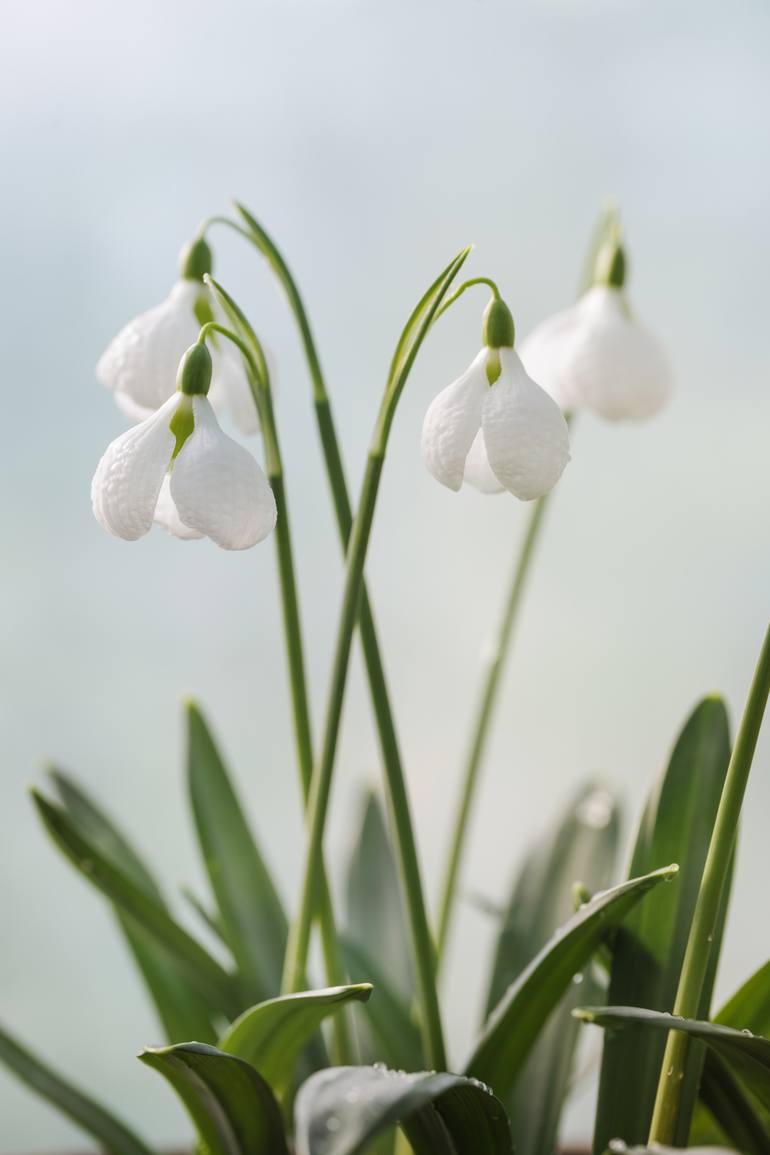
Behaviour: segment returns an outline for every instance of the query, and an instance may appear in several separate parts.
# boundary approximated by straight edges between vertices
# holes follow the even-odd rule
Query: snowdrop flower
[[[465,372],[434,399],[426,414],[422,435],[422,454],[426,467],[437,480],[456,492],[465,480],[486,494],[507,490],[522,500],[533,500],[549,492],[557,482],[569,460],[568,428],[560,408],[528,374],[514,349],[514,323],[508,307],[496,295],[485,310],[483,329],[484,347]]]
[[[600,251],[593,285],[574,306],[546,320],[521,344],[521,357],[526,367],[565,411],[588,409],[611,421],[644,419],[652,416],[662,408],[670,394],[670,376],[665,354],[656,339],[633,318],[623,291],[625,276],[625,256],[617,237],[612,237]]]
[[[177,367],[184,351],[195,342],[202,324],[215,318],[214,304],[202,280],[212,267],[211,251],[204,239],[200,238],[184,248],[180,257],[180,277],[165,300],[128,323],[111,342],[98,362],[96,369],[97,378],[112,391],[119,408],[134,421],[143,421],[171,397]],[[210,400],[218,414],[228,409],[242,433],[257,433],[259,426],[257,412],[240,356],[229,342],[223,341],[213,351],[215,380]]]
[[[177,391],[152,415],[114,440],[100,461],[92,482],[91,494],[94,516],[106,531],[125,540],[135,540],[147,533],[155,521],[179,538],[208,537],[224,549],[247,549],[268,536],[276,522],[276,503],[264,473],[252,455],[222,431],[207,396],[212,374],[212,358],[204,342],[188,348],[179,366]]]

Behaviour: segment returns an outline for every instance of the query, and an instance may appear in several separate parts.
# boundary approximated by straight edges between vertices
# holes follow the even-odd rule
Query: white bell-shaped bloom
[[[671,381],[666,357],[657,340],[632,317],[622,290],[609,284],[596,284],[572,307],[544,321],[521,344],[520,353],[527,371],[535,377],[565,411],[588,409],[611,421],[644,419],[652,416],[662,408],[670,395]]]
[[[428,471],[440,482],[456,492],[465,480],[487,494],[507,490],[522,500],[533,500],[549,492],[557,482],[569,460],[569,440],[567,424],[558,404],[529,376],[513,347],[490,348],[484,347],[466,371],[435,398],[426,414],[422,435],[422,456]],[[491,357],[492,378],[500,370],[493,384],[489,383],[488,366]]]
[[[200,280],[182,277],[174,286],[164,301],[130,321],[113,339],[97,363],[96,372],[98,380],[111,390],[120,409],[134,421],[144,420],[166,402],[173,393],[176,369],[184,352],[196,339],[203,320],[210,319],[222,320],[209,291]],[[218,413],[229,411],[241,432],[248,434],[258,432],[260,422],[240,353],[229,341],[213,342],[212,355],[216,385],[212,389],[211,402]]]
[[[277,521],[275,499],[264,473],[253,456],[223,432],[205,394],[190,396],[178,391],[149,417],[114,440],[101,459],[93,479],[91,492],[93,511],[100,524],[113,535],[131,541],[147,533],[155,521],[180,538],[208,537],[225,549],[237,550],[249,548],[268,536]]]

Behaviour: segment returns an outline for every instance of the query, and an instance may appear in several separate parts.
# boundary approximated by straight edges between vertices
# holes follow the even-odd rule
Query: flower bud
[[[185,245],[180,254],[179,260],[180,276],[186,280],[196,280],[202,282],[205,275],[212,273],[213,263],[212,252],[204,238],[200,237]]]
[[[186,350],[180,362],[177,377],[177,390],[189,396],[207,394],[211,383],[212,373],[212,362],[211,355],[206,345],[196,343]]]
[[[505,347],[512,348],[515,340],[515,328],[512,314],[504,301],[497,297],[493,297],[484,311],[482,325],[482,341],[488,347],[494,349]]]

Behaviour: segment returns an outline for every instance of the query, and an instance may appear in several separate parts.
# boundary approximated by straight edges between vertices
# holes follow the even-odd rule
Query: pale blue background
[[[105,907],[42,838],[24,790],[53,755],[106,799],[171,885],[199,877],[181,780],[179,698],[200,694],[233,762],[260,836],[290,902],[296,892],[300,832],[271,544],[237,556],[155,535],[132,547],[106,537],[92,519],[87,491],[94,464],[122,421],[93,378],[94,361],[117,326],[171,288],[177,250],[200,218],[240,195],[279,237],[303,285],[318,334],[351,476],[357,479],[390,352],[408,309],[459,245],[477,242],[472,270],[497,276],[523,331],[572,298],[588,232],[602,198],[617,195],[627,224],[634,305],[669,346],[678,388],[666,415],[644,427],[612,428],[587,418],[577,430],[573,460],[556,496],[503,697],[474,824],[468,888],[499,898],[515,860],[560,800],[587,772],[600,772],[635,806],[686,713],[702,692],[721,688],[739,710],[770,608],[768,301],[770,171],[767,128],[770,10],[765,2],[535,0],[194,2],[45,2],[9,7],[0,44],[1,213],[3,268],[2,573],[1,1018],[124,1113],[150,1138],[170,1144],[188,1131],[172,1095],[132,1055],[159,1034]],[[480,650],[496,615],[525,511],[511,499],[449,494],[426,476],[419,459],[419,424],[430,397],[468,362],[477,348],[481,295],[462,304],[425,350],[397,418],[369,566],[428,877],[435,883],[474,695]],[[340,566],[301,360],[287,309],[262,265],[232,237],[218,234],[218,272],[249,308],[280,363],[279,407],[296,535],[314,711],[321,709],[339,597]],[[765,885],[770,745],[762,739],[750,790],[720,990],[727,991],[770,954]],[[359,665],[345,718],[329,850],[342,863],[359,780],[378,768]],[[73,1149],[81,1137],[0,1071],[3,1152]],[[488,921],[466,909],[449,978],[450,1033],[459,1062],[477,1014],[476,974],[488,944]],[[585,1133],[586,1103],[573,1114],[571,1135]]]

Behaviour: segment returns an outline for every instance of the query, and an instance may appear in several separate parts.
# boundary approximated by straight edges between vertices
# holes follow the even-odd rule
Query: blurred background
[[[301,831],[271,543],[237,555],[155,533],[133,546],[107,537],[91,517],[88,485],[97,460],[124,422],[93,376],[96,359],[117,328],[171,289],[178,250],[200,221],[237,194],[277,237],[305,292],[331,391],[351,484],[356,487],[391,350],[414,300],[462,243],[478,245],[467,271],[497,277],[522,333],[573,298],[591,227],[606,196],[617,197],[626,224],[634,308],[668,345],[677,385],[673,404],[651,424],[613,428],[589,417],[578,422],[571,463],[553,499],[487,756],[464,882],[467,891],[500,901],[523,852],[581,779],[596,774],[624,799],[627,827],[685,716],[703,692],[724,691],[737,719],[770,609],[767,304],[770,179],[767,126],[770,10],[764,1],[660,0],[267,0],[44,2],[15,7],[0,44],[0,108],[4,417],[2,425],[2,766],[0,782],[0,1018],[158,1142],[174,1143],[188,1130],[174,1097],[133,1055],[160,1033],[104,904],[61,859],[38,828],[26,791],[49,757],[77,774],[117,816],[170,885],[200,880],[182,776],[180,696],[198,695],[221,741],[288,903],[297,893]],[[477,352],[483,294],[468,296],[426,346],[403,400],[392,438],[368,572],[389,671],[428,884],[435,891],[478,684],[481,651],[496,621],[527,510],[513,499],[442,490],[421,467],[419,433],[426,404]],[[341,568],[301,355],[288,309],[263,263],[234,236],[212,232],[219,277],[246,306],[278,363],[278,405],[296,540],[313,708],[319,723],[339,602]],[[764,899],[770,736],[762,739],[750,788],[718,994],[730,990],[770,954]],[[337,873],[344,866],[363,783],[379,780],[367,695],[357,656],[346,708],[328,849]],[[452,1050],[459,1063],[479,1014],[477,972],[490,947],[490,918],[465,902],[457,924],[445,995]],[[1,1148],[6,1153],[80,1148],[82,1137],[0,1069]],[[566,1137],[586,1137],[588,1095],[572,1108]]]

